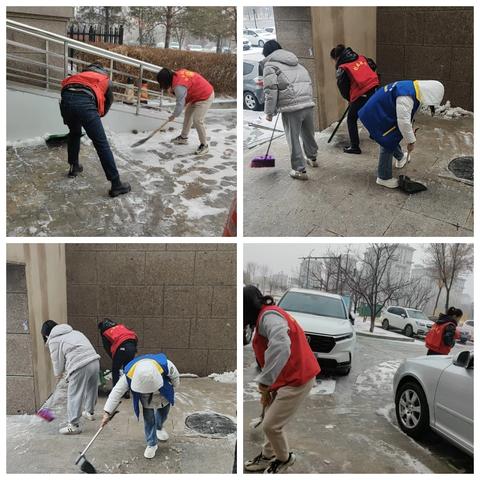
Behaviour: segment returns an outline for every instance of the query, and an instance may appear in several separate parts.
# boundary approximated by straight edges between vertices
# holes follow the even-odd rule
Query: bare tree
[[[352,256],[354,268],[344,264],[340,266],[340,271],[344,279],[346,287],[350,290],[352,294],[357,296],[365,302],[370,311],[370,332],[374,332],[375,322],[377,315],[390,300],[399,296],[400,292],[404,289],[407,283],[405,279],[391,273],[392,264],[397,261],[396,252],[398,248],[398,244],[379,244],[372,244],[362,257],[358,256]]]
[[[441,288],[445,288],[446,292],[445,305],[445,311],[449,309],[450,293],[452,288],[457,280],[463,275],[473,270],[473,245],[462,243],[447,244],[443,243],[433,243],[426,249],[427,255],[426,265],[433,270],[435,276],[439,281],[439,290],[438,297],[440,296]]]
[[[251,284],[255,281],[256,273],[258,269],[258,265],[254,262],[248,262],[244,271],[244,283],[247,284]]]
[[[401,296],[400,298],[403,304],[408,307],[423,310],[426,306],[433,296],[433,289],[431,283],[427,283],[424,278],[418,278],[412,280],[408,283],[400,294]]]

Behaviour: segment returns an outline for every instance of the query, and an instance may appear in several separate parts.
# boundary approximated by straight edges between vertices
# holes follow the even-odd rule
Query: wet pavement
[[[230,425],[236,421],[236,385],[232,383],[221,383],[208,378],[182,378],[176,396],[176,405],[172,407],[165,427],[170,436],[168,442],[160,442],[154,459],[145,459],[143,455],[145,444],[142,415],[139,422],[134,415],[131,400],[123,400],[119,408],[120,413],[108,424],[88,451],[86,457],[100,473],[232,473],[236,437],[236,433],[221,432],[216,434],[200,433],[186,426],[186,418],[197,413],[208,418],[213,413],[225,416]],[[83,432],[78,435],[65,436],[58,433],[58,429],[65,422],[65,392],[61,390],[55,398],[53,409],[57,418],[49,423],[33,415],[7,416],[6,428],[7,438],[7,473],[82,473],[74,462],[99,427],[101,415],[93,422],[82,419]],[[102,394],[97,405],[97,412],[101,412],[106,396]]]
[[[396,422],[392,386],[393,376],[402,359],[423,355],[427,352],[421,341],[410,343],[357,336],[356,348],[352,370],[347,377],[323,377],[287,427],[290,448],[297,454],[297,462],[289,469],[287,473],[473,473],[473,459],[434,433],[428,434],[422,442],[413,440],[402,432]],[[263,439],[261,427],[253,428],[250,424],[261,412],[258,394],[253,380],[256,374],[252,348],[249,344],[244,350],[244,457],[251,458],[259,453]],[[460,351],[465,346],[456,346],[454,351]]]
[[[210,144],[209,154],[198,157],[193,154],[198,145],[197,131],[192,130],[189,145],[173,145],[170,139],[179,134],[180,124],[156,136],[140,147],[131,148],[132,144],[151,132],[113,134],[107,132],[122,180],[130,182],[132,193],[112,199],[107,195],[110,184],[106,180],[95,150],[86,136],[82,140],[80,159],[85,171],[73,180],[65,176],[68,170],[66,145],[48,148],[45,144],[16,143],[7,148],[7,235],[12,236],[220,236],[236,189],[236,110],[219,110],[210,111],[205,120]]]
[[[276,158],[276,168],[251,169],[249,165],[252,158],[265,154],[266,144],[244,150],[244,233],[248,236],[473,236],[473,187],[455,178],[448,168],[449,161],[458,156],[473,156],[473,117],[467,116],[451,119],[431,117],[418,113],[415,126],[420,128],[411,163],[401,170],[394,169],[394,176],[404,174],[427,185],[428,190],[411,196],[397,189],[391,190],[376,184],[378,157],[378,145],[369,139],[365,129],[360,129],[362,155],[343,154],[343,149],[349,142],[345,122],[329,145],[327,141],[334,126],[316,134],[319,149],[318,158],[319,169],[307,168],[309,180],[305,182],[289,178],[290,162],[288,148],[284,137],[274,139],[270,153]],[[265,140],[265,129],[244,125],[244,138]]]

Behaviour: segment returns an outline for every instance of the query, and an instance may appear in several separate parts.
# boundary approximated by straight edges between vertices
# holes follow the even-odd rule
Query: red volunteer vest
[[[296,387],[304,385],[311,379],[320,373],[320,366],[309,345],[303,330],[296,320],[282,308],[273,305],[263,307],[260,312],[258,318],[254,337],[252,343],[253,349],[257,360],[262,369],[265,364],[265,352],[268,346],[268,340],[258,333],[259,324],[264,314],[270,311],[278,313],[288,321],[289,334],[291,345],[290,357],[274,384],[270,386],[270,391],[275,391],[284,386],[292,386]]]
[[[434,324],[430,330],[427,334],[425,338],[425,343],[427,348],[441,354],[446,355],[450,352],[451,348],[450,346],[444,344],[443,339],[444,333],[447,326],[451,324],[456,325],[452,322],[448,322],[443,324]],[[455,335],[455,339],[460,338],[460,333],[456,329]]]
[[[378,75],[369,67],[367,59],[363,56],[359,56],[357,60],[339,66],[346,71],[350,80],[350,102],[352,102],[373,88],[379,85],[379,80]]]
[[[103,334],[108,340],[111,344],[111,353],[113,357],[118,349],[122,343],[128,340],[138,340],[136,334],[131,330],[126,327],[121,323],[106,330]]]
[[[105,96],[108,89],[110,80],[108,76],[92,71],[85,71],[65,78],[62,82],[62,88],[72,84],[81,85],[87,87],[94,92],[97,102],[97,108],[100,116],[103,117],[105,113]]]
[[[175,72],[172,83],[172,90],[177,86],[183,86],[187,88],[186,104],[207,100],[214,91],[213,86],[203,77],[199,74],[185,69],[182,69]]]

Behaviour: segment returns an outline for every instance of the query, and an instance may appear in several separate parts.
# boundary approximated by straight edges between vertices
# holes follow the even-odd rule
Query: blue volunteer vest
[[[133,406],[135,414],[139,419],[139,406],[141,395],[131,389],[131,379],[128,374],[134,365],[139,361],[146,359],[151,359],[158,363],[163,371],[162,376],[164,384],[159,390],[160,394],[172,405],[174,405],[174,388],[168,376],[168,364],[167,357],[163,354],[147,354],[139,356],[135,358],[125,366],[124,372],[126,376],[129,387],[133,397]]]
[[[374,93],[363,107],[359,110],[358,115],[361,121],[370,134],[373,139],[388,151],[394,151],[399,144],[403,137],[398,127],[396,112],[396,99],[400,96],[409,96],[413,98],[414,102],[414,107],[412,111],[412,119],[418,109],[420,104],[419,99],[418,86],[416,81],[405,80],[392,83],[380,88]]]

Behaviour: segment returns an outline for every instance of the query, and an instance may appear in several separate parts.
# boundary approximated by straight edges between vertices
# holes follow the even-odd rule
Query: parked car
[[[473,442],[473,390],[474,368],[474,354],[467,349],[454,356],[424,356],[406,360],[400,365],[395,374],[393,384],[394,389],[396,414],[398,423],[403,432],[414,438],[420,438],[430,428],[464,451],[473,456],[474,447]]]
[[[264,28],[265,31],[272,34],[272,35],[276,35],[276,31],[275,27],[268,27]]]
[[[382,328],[386,330],[392,329],[402,331],[403,334],[409,337],[418,336],[425,336],[428,332],[434,323],[420,310],[396,306],[391,306],[384,309],[381,314],[382,322]]]
[[[244,59],[243,64],[243,107],[244,109],[256,111],[263,110],[264,105],[263,72],[261,64],[257,61]]]
[[[461,335],[465,340],[465,344],[467,340],[474,342],[474,320],[467,320],[459,327]],[[462,338],[461,339],[461,344],[462,342]]]
[[[187,44],[187,50],[192,51],[201,52],[203,51],[203,47],[200,45],[193,44],[189,44],[188,46]]]
[[[250,41],[253,46],[257,46],[262,48],[266,42],[270,40],[275,39],[275,35],[272,34],[262,29],[243,29],[243,37]]]
[[[323,370],[335,370],[338,374],[346,375],[350,373],[356,337],[348,311],[342,297],[338,295],[316,290],[292,288],[286,291],[277,304],[292,315],[304,329],[311,348]]]
[[[251,49],[252,45],[251,43],[248,39],[244,38],[243,39],[243,51],[246,51]]]
[[[170,42],[169,47],[171,49],[180,49],[179,43],[177,42]]]

